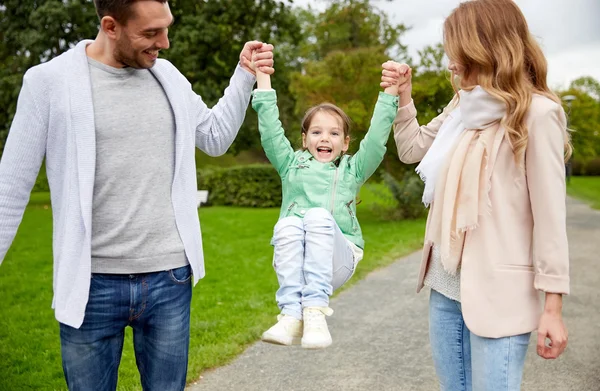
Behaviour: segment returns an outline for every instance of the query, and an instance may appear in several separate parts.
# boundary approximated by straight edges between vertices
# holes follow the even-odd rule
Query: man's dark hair
[[[111,16],[120,23],[126,23],[130,16],[131,16],[131,12],[130,8],[132,4],[138,1],[156,1],[164,4],[169,0],[93,0],[96,8],[97,14],[100,20],[106,16]]]

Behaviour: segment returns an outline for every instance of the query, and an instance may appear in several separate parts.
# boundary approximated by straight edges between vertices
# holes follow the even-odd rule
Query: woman
[[[569,265],[566,229],[564,158],[571,154],[565,116],[559,100],[546,85],[547,65],[543,53],[529,32],[525,18],[512,0],[476,0],[460,4],[444,22],[444,45],[457,94],[441,114],[425,126],[419,126],[411,96],[410,68],[404,64],[386,63],[381,87],[396,85],[399,91],[399,108],[394,124],[399,157],[405,163],[420,163],[416,170],[425,182],[424,203],[430,206],[418,290],[430,286],[430,338],[434,363],[442,390],[519,390],[528,343],[533,329],[538,331],[537,353],[546,359],[558,357],[567,345],[567,331],[562,320],[562,295],[569,293]],[[543,312],[539,292],[544,292]]]

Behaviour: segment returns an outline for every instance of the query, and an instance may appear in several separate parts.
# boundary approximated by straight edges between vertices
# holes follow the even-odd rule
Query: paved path
[[[332,300],[331,307],[335,309],[335,315],[328,320],[335,344],[322,351],[307,351],[297,347],[284,347],[258,342],[250,347],[230,365],[208,372],[188,391],[306,391],[310,390],[327,391],[413,391],[438,389],[431,359],[428,339],[427,306],[428,295],[424,292],[418,295],[414,294],[419,255],[413,254],[369,275],[365,279]],[[568,199],[568,221],[571,261],[571,295],[565,298],[564,315],[569,332],[569,347],[562,357],[554,361],[545,361],[535,354],[535,336],[531,338],[522,391],[600,391],[600,211],[594,211],[581,202]]]

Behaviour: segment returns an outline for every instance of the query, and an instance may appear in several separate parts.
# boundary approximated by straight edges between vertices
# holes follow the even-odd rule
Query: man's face
[[[155,63],[160,49],[169,49],[168,28],[173,22],[173,17],[167,2],[163,3],[149,0],[137,1],[131,5],[131,15],[124,25],[120,25],[120,33],[116,40],[116,44],[113,55],[116,61],[132,68],[144,69],[151,68]]]

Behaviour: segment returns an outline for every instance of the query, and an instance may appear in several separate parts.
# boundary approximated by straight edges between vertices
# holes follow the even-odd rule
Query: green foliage
[[[573,95],[576,99],[571,102],[571,108],[566,103],[564,106],[569,119],[569,128],[573,130],[571,134],[573,147],[573,158],[579,161],[585,166],[586,162],[592,158],[600,156],[600,83],[589,77],[583,77],[572,82],[569,90],[559,93],[560,96]]]
[[[388,187],[391,193],[397,202],[397,209],[391,215],[392,218],[399,219],[413,219],[422,217],[426,214],[426,210],[422,203],[422,197],[424,189],[424,182],[413,172],[406,172],[401,182],[399,181],[390,174],[386,172],[382,174],[384,182]]]
[[[336,104],[348,114],[353,122],[351,137],[360,142],[367,130],[380,87],[381,64],[389,59],[393,52],[397,58],[406,58],[406,47],[401,44],[400,38],[407,28],[403,25],[392,25],[386,14],[376,8],[367,0],[334,0],[324,12],[316,13],[310,9],[299,12],[305,37],[300,52],[304,58],[303,69],[292,74],[290,90],[296,98],[296,112],[299,116],[310,107],[323,102],[330,102]],[[351,146],[351,152],[355,150],[358,141]]]
[[[291,91],[297,98],[296,108],[298,113],[302,113],[311,106],[324,102],[334,103],[344,110],[352,119],[353,125],[350,137],[358,141],[362,139],[367,131],[374,106],[377,99],[377,95],[380,90],[379,83],[381,75],[381,64],[389,59],[381,48],[359,48],[348,52],[336,51],[329,54],[321,61],[310,62],[306,64],[302,73],[295,73],[292,77]]]
[[[600,82],[588,76],[584,76],[586,77],[581,77],[575,80],[571,83],[571,87],[579,90],[584,92],[595,100],[600,101]]]
[[[406,47],[400,43],[400,37],[408,29],[403,25],[392,25],[387,15],[374,7],[369,0],[333,0],[324,12],[316,13],[311,9],[301,10],[299,14],[305,36],[304,45],[300,48],[304,59],[316,61],[323,59],[330,53],[336,51],[351,51],[358,48],[378,47],[390,52],[406,53]]]
[[[171,48],[163,53],[190,81],[194,89],[210,107],[222,96],[237,63],[244,43],[254,39],[272,43],[276,46],[275,61],[286,66],[280,66],[272,81],[277,87],[283,123],[296,119],[293,113],[295,100],[288,92],[289,73],[298,67],[296,48],[301,38],[299,24],[289,2],[273,0],[222,0],[200,1],[172,0],[168,2],[176,21],[170,30]],[[98,20],[92,0],[6,0],[0,6],[0,105],[4,110],[0,110],[0,153],[3,147],[15,110],[23,75],[28,68],[56,57],[83,39],[93,39],[98,33]],[[255,113],[251,110],[232,148],[236,152],[253,147],[259,146]]]
[[[580,176],[582,177],[572,177],[567,187],[567,191],[569,195],[576,197],[589,203],[592,208],[600,210],[600,176],[586,177]]]
[[[278,310],[273,296],[277,288],[277,279],[272,267],[273,250],[269,243],[278,214],[278,209],[237,208],[231,207],[201,207],[199,213],[202,229],[206,276],[194,289],[191,307],[191,331],[189,361],[188,384],[199,379],[202,371],[225,364],[260,338],[260,334],[272,325]],[[1,267],[0,280],[0,329],[0,390],[67,390],[61,366],[59,330],[50,305],[52,298],[52,211],[46,206],[50,203],[47,197],[45,204],[32,205],[28,207],[16,238]],[[424,221],[384,221],[362,204],[356,208],[366,242],[365,255],[353,277],[343,288],[350,286],[371,271],[384,266],[417,249],[422,245]],[[142,390],[135,362],[131,329],[127,327],[117,390]]]
[[[282,200],[281,179],[274,168],[271,165],[261,164],[256,165],[240,166],[228,168],[211,170],[198,170],[198,188],[209,191],[209,203],[212,205],[224,205],[254,207],[280,207]]]
[[[443,109],[450,101],[455,93],[449,79],[449,73],[443,63],[444,53],[443,45],[439,44],[434,46],[428,46],[419,52],[420,62],[416,65],[413,73],[412,88],[412,95],[418,114],[419,123],[425,124],[441,113]]]
[[[23,76],[26,70],[33,66],[57,56],[69,49],[73,44],[85,38],[92,38],[96,35],[98,20],[92,0],[5,0],[0,5],[0,108],[0,154],[3,149],[10,125],[14,116],[18,94],[20,90]]]
[[[281,120],[292,142],[299,140],[298,131],[300,117],[308,107],[326,101],[337,104],[349,114],[353,121],[351,152],[355,150],[367,129],[378,92],[381,63],[391,58],[409,63],[413,68],[413,96],[420,124],[425,124],[438,115],[454,94],[443,62],[444,54],[442,45],[430,46],[419,52],[419,63],[412,63],[401,40],[408,27],[390,23],[389,18],[369,0],[331,0],[323,12],[309,8],[292,9],[293,1],[261,0],[219,0],[203,1],[169,0],[176,22],[170,30],[171,46],[163,55],[175,64],[209,106],[215,104],[228,84],[244,42],[254,39],[274,43],[276,70],[272,83],[277,92]],[[23,74],[28,68],[57,56],[82,39],[97,35],[98,22],[92,0],[5,0],[0,6],[0,108],[0,154],[15,110]],[[559,93],[575,95],[570,114],[575,160],[585,166],[589,160],[600,155],[600,83],[589,76],[574,81],[568,90]],[[260,149],[256,113],[249,108],[244,123],[230,151],[236,155],[243,151]],[[399,166],[396,149],[391,143],[382,166],[396,175],[407,167]]]
[[[573,175],[582,176],[600,176],[600,156],[587,161],[583,162],[579,160],[572,160],[572,171]]]
[[[255,40],[271,43],[276,47],[275,54],[276,71],[272,79],[273,86],[277,89],[281,118],[284,125],[298,121],[293,113],[294,101],[288,90],[289,74],[298,68],[296,48],[301,39],[299,23],[290,5],[290,1],[264,0],[220,0],[202,1],[170,0],[171,9],[176,21],[170,30],[171,48],[165,52],[165,58],[169,59],[186,77],[192,84],[194,91],[200,94],[209,107],[217,103],[227,85],[235,67],[239,60],[239,55],[245,42]],[[249,108],[244,123],[230,151],[237,153],[243,150],[260,146],[259,137],[256,127],[257,121],[255,112]]]
[[[443,63],[444,55],[443,45],[439,44],[434,46],[428,46],[419,52],[420,62],[413,67],[412,88],[412,95],[413,101],[417,110],[417,119],[420,124],[426,124],[441,113],[443,109],[450,101],[455,93],[449,79],[449,73]],[[387,154],[387,156],[399,161],[396,148],[389,148]],[[412,171],[412,165],[408,171]]]
[[[600,158],[596,158],[591,160],[586,164],[585,169],[585,175],[592,176],[600,176]]]

